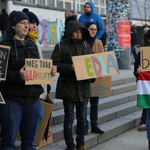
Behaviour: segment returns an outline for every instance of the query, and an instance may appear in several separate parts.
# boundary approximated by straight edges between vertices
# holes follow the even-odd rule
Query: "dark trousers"
[[[98,117],[98,109],[99,97],[90,97],[90,106],[91,104],[90,111],[90,115],[91,125],[92,127],[96,127],[98,125],[97,121]],[[86,110],[85,118],[86,124],[86,128],[88,128],[88,127],[87,112]],[[88,104],[88,101],[87,102]]]
[[[67,147],[67,149],[72,150],[76,149],[75,148],[75,146],[73,138],[72,127],[74,120],[74,106],[76,106],[76,110],[77,126],[77,132],[76,143],[79,144],[83,145],[84,143],[84,139],[85,123],[85,117],[86,105],[86,101],[82,102],[72,102],[65,100],[63,100],[64,110],[65,115],[64,118],[64,137]]]
[[[39,101],[36,102],[30,106],[26,107],[12,101],[8,99],[5,99],[6,104],[0,104],[0,117],[1,133],[0,150],[15,150],[15,140],[17,132],[18,131],[20,131],[21,139],[21,150],[36,150],[35,139],[38,127],[43,115],[43,108],[41,102]]]
[[[147,114],[146,109],[143,109],[141,117],[141,120],[140,124],[146,124],[146,120]]]
[[[6,30],[1,30],[2,32],[2,38],[4,38],[6,34]]]
[[[131,55],[133,52],[134,59],[136,59],[136,52],[135,45],[131,45]]]

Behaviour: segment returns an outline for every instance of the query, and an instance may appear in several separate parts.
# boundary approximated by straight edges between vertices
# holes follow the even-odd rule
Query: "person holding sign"
[[[67,146],[67,150],[78,150],[83,149],[81,150],[86,150],[84,143],[85,120],[86,105],[87,101],[90,96],[90,80],[87,80],[77,81],[72,60],[72,56],[77,56],[82,55],[91,54],[91,50],[89,45],[85,42],[89,37],[89,33],[88,31],[80,22],[76,21],[70,21],[67,26],[66,31],[66,39],[63,41],[57,44],[56,45],[52,54],[52,57],[54,65],[57,65],[57,69],[60,74],[57,84],[56,93],[56,98],[61,99],[63,99],[64,111],[65,115],[64,120],[64,138]],[[74,119],[74,107],[76,107],[77,124],[77,128],[76,149],[74,143],[72,130],[72,126]]]
[[[28,34],[30,38],[31,41],[35,42],[36,46],[37,44],[40,59],[44,59],[43,58],[41,47],[39,42],[38,39],[39,36],[37,34],[37,28],[39,24],[39,20],[37,16],[32,12],[27,9],[29,8],[24,8],[22,11],[28,16],[29,20],[29,30]],[[43,90],[44,88],[44,94],[43,92],[40,96],[40,99],[45,100],[46,100],[47,96],[47,93],[49,93],[51,88],[49,84],[45,85],[47,84],[42,84]],[[53,66],[52,69],[52,74],[54,77],[57,71],[57,67],[55,66]]]
[[[87,43],[91,46],[92,52],[93,53],[100,53],[104,52],[103,46],[101,41],[97,39],[96,38],[97,27],[95,23],[93,22],[87,22],[86,21],[85,26],[88,30],[90,34],[90,38],[87,41]],[[102,134],[105,132],[101,130],[97,125],[98,125],[97,121],[98,117],[98,109],[99,97],[90,97],[90,105],[91,103],[90,112],[91,128],[92,126],[91,131],[91,132],[96,133]],[[89,134],[88,133],[88,127],[87,112],[86,113],[85,119],[86,123],[85,135]],[[100,78],[104,78],[105,77],[101,75]],[[88,100],[87,103],[88,105]]]
[[[138,127],[136,128],[140,131],[147,130],[147,132],[148,146],[149,150],[150,150],[150,108],[145,108],[147,109],[143,109],[143,110],[140,123]],[[140,64],[141,59],[140,56],[140,52],[138,52],[138,54],[136,56],[134,67],[134,72],[133,72],[135,76],[137,79],[138,81],[138,77],[140,73],[141,71],[142,73],[141,62]],[[147,33],[144,34],[143,38],[145,46],[150,46],[150,30],[148,30]]]
[[[29,40],[28,36],[27,36],[29,28],[29,20],[28,16],[24,13],[20,11],[12,11],[9,16],[9,27],[7,31],[6,37],[0,42],[1,45],[10,46],[10,53],[8,65],[7,70],[7,74],[6,81],[1,81],[0,86],[0,90],[4,98],[6,104],[0,106],[0,119],[1,133],[0,150],[15,150],[15,138],[18,131],[20,131],[21,139],[21,149],[28,149],[36,150],[35,139],[38,127],[43,115],[43,108],[39,100],[39,96],[43,93],[43,88],[39,85],[25,85],[25,80],[29,79],[29,71],[25,67],[25,58],[33,58],[37,59],[39,56],[38,50],[36,45],[33,41]]]

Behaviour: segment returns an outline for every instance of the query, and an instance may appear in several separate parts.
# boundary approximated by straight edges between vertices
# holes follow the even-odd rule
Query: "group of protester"
[[[39,99],[46,99],[46,96],[50,89],[49,85],[45,86],[37,85],[25,85],[25,81],[30,77],[29,71],[25,67],[25,58],[38,58],[43,59],[40,46],[38,42],[37,27],[39,23],[38,17],[32,12],[25,8],[21,11],[12,11],[8,17],[9,25],[7,31],[2,32],[3,38],[0,44],[3,45],[10,46],[10,53],[7,71],[7,76],[6,81],[1,81],[0,86],[0,90],[4,98],[6,105],[0,105],[0,121],[1,131],[0,150],[15,150],[15,138],[18,130],[20,131],[21,139],[21,149],[36,150],[35,140],[37,129],[43,115],[43,108]],[[66,150],[86,150],[84,140],[84,136],[88,134],[87,107],[88,99],[90,99],[90,110],[91,132],[101,134],[105,132],[98,127],[97,118],[98,120],[98,109],[99,97],[90,97],[90,83],[95,81],[95,79],[77,81],[71,56],[75,56],[98,53],[104,53],[104,45],[100,40],[105,33],[104,24],[101,16],[95,13],[95,5],[91,2],[87,2],[84,6],[85,13],[80,16],[77,22],[77,16],[72,10],[66,11],[65,30],[64,35],[61,42],[55,46],[51,59],[53,60],[52,75],[55,76],[57,71],[60,73],[57,84],[56,91],[56,98],[63,99],[64,113],[64,137],[67,148]],[[147,130],[148,140],[150,141],[150,129],[149,125],[150,115],[150,109],[143,109],[143,116],[145,120],[143,124],[142,119],[140,125],[145,124],[146,118],[146,110],[147,112]],[[135,63],[134,74],[138,79],[138,75],[141,71],[140,62],[140,52],[135,57]],[[74,107],[76,107],[77,126],[76,135],[77,133],[76,142],[76,146],[73,138],[72,127],[74,119]],[[143,36],[144,46],[150,46],[150,29]],[[103,79],[104,75],[100,75],[98,78]],[[6,16],[6,11],[3,12]],[[43,96],[40,95],[44,92]],[[150,148],[150,142],[149,143],[149,150]]]

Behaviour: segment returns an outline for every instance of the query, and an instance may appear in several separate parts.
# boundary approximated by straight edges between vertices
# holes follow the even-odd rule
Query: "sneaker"
[[[86,145],[83,145],[77,144],[76,147],[77,150],[87,150],[85,146]]]
[[[97,127],[92,127],[91,130],[92,133],[96,133],[101,134],[106,133],[100,129],[100,128],[96,126]]]
[[[146,129],[146,124],[140,124],[137,128],[138,131],[145,131]]]
[[[84,135],[88,135],[88,128],[85,128],[85,132]]]

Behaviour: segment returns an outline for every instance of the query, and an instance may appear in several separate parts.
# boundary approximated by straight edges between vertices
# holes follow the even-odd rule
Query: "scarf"
[[[31,41],[36,42],[36,40],[37,40],[39,36],[37,35],[37,31],[33,32],[30,32],[29,30],[28,35],[30,36],[30,40],[33,40]]]
[[[95,43],[96,36],[92,37],[90,36],[88,40],[87,41],[87,42],[91,47],[92,48],[94,41]]]

